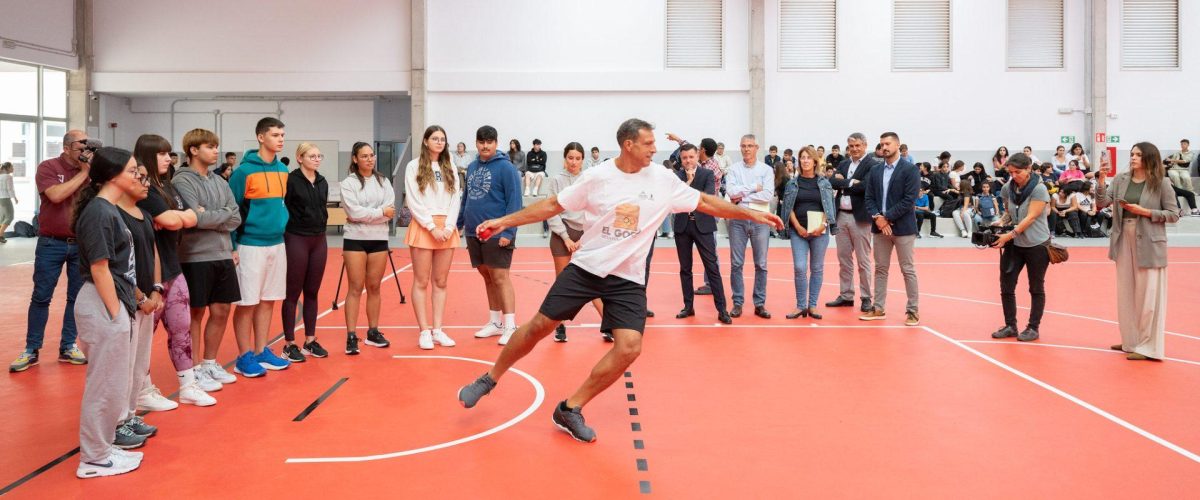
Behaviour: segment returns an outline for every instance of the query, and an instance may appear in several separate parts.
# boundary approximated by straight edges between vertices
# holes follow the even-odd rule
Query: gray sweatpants
[[[154,329],[153,313],[147,315],[138,310],[135,314],[132,327],[134,337],[132,355],[130,361],[132,374],[130,388],[128,411],[122,418],[123,421],[136,415],[138,397],[143,390],[150,386],[150,378],[149,373],[152,341]]]
[[[85,281],[76,299],[74,313],[79,334],[78,340],[88,357],[85,388],[82,399],[80,421],[80,440],[81,462],[103,462],[109,457],[117,426],[127,411],[132,374],[133,331],[131,318],[122,307],[116,318],[111,319],[93,283]]]

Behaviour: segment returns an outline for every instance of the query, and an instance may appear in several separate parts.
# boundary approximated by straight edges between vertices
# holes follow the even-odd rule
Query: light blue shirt
[[[885,164],[885,168],[883,174],[883,180],[881,204],[880,208],[881,212],[886,213],[888,205],[887,204],[887,198],[891,177],[895,170],[896,164]]]
[[[774,198],[774,170],[761,161],[756,161],[754,165],[747,167],[743,160],[732,164],[724,178],[727,193],[731,198],[739,196],[743,197],[739,205],[748,207],[751,202],[771,202]],[[756,192],[756,188],[761,184],[762,190]]]

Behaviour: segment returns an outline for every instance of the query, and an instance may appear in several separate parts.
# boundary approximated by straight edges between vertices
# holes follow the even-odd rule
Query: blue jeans
[[[794,270],[794,282],[796,298],[796,309],[809,309],[817,307],[820,290],[823,283],[824,260],[830,239],[827,232],[815,237],[800,237],[793,229],[789,228]]]
[[[743,271],[747,241],[751,245],[753,253],[755,271],[753,297],[754,306],[764,306],[766,297],[768,251],[769,243],[770,227],[764,224],[760,224],[750,221],[737,219],[728,221],[731,261],[731,275],[732,301],[735,306],[744,305],[744,294]]]
[[[49,313],[49,307],[65,263],[67,270],[67,301],[63,316],[59,351],[70,348],[75,342],[77,335],[74,312],[74,306],[77,295],[82,285],[78,249],[76,244],[45,237],[39,237],[36,245],[33,280],[33,290],[28,311],[26,346],[26,351],[36,351],[41,349]]]

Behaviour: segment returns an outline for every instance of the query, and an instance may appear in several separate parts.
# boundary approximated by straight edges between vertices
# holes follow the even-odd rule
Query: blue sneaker
[[[235,363],[234,371],[247,378],[253,378],[262,376],[266,374],[266,370],[259,363],[256,355],[249,351],[238,356]]]
[[[287,368],[290,366],[291,362],[274,354],[269,347],[265,347],[263,351],[256,355],[256,360],[261,367],[268,370],[282,370]]]

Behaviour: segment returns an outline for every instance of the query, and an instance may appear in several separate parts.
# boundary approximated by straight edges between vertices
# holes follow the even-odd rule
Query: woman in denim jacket
[[[808,317],[819,320],[823,317],[815,311],[823,279],[824,257],[830,241],[830,235],[836,232],[836,226],[828,223],[836,218],[833,186],[827,179],[817,173],[817,153],[811,146],[800,149],[798,174],[787,182],[784,190],[783,205],[780,212],[788,223],[794,268],[794,283],[796,295],[796,309],[785,316],[789,319]],[[810,220],[809,212],[819,212],[824,215],[819,220]]]

